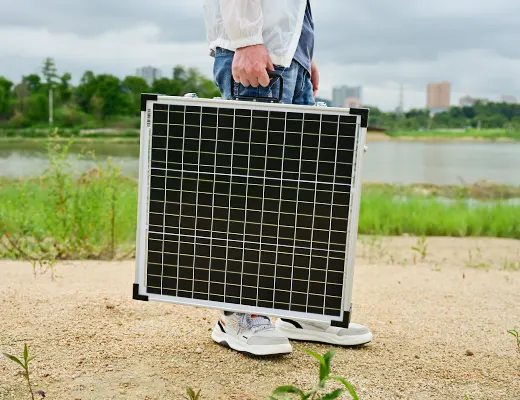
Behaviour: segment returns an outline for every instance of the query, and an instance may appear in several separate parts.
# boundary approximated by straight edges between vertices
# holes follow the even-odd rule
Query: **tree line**
[[[370,107],[370,125],[390,130],[416,130],[455,129],[477,128],[488,129],[501,129],[520,130],[520,104],[496,103],[486,103],[478,102],[473,106],[451,107],[446,111],[432,115],[428,109],[413,109],[404,113],[381,112],[377,107]]]
[[[156,80],[151,87],[142,77],[128,76],[122,79],[110,74],[97,74],[86,70],[77,86],[71,84],[72,77],[70,73],[59,73],[52,58],[47,58],[43,63],[41,74],[32,74],[22,77],[21,82],[15,84],[0,75],[0,126],[11,128],[22,128],[47,124],[49,120],[49,90],[52,89],[55,126],[71,127],[88,125],[101,126],[117,120],[131,119],[134,123],[140,112],[140,93],[157,93],[169,95],[182,95],[192,92],[197,93],[199,97],[209,98],[221,95],[213,82],[200,74],[197,69],[178,66],[173,68],[171,77],[163,77]]]
[[[140,107],[140,95],[145,92],[169,95],[182,95],[192,92],[197,93],[199,97],[211,98],[220,95],[213,81],[201,75],[197,69],[178,66],[173,68],[171,76],[158,79],[151,86],[142,78],[135,76],[128,76],[122,79],[110,74],[95,74],[91,71],[85,71],[77,87],[71,84],[72,77],[70,73],[59,73],[52,58],[46,58],[43,63],[40,74],[32,74],[22,77],[22,81],[16,84],[0,76],[0,127],[21,128],[48,124],[49,116],[49,89],[53,90],[54,120],[56,126],[70,127],[107,126],[116,122],[128,121],[129,127],[137,127]],[[475,128],[520,130],[520,104],[486,103],[477,102],[474,106],[452,107],[447,111],[431,116],[427,109],[413,109],[404,113],[383,112],[376,107],[367,106],[370,110],[370,125],[390,130],[448,129]]]

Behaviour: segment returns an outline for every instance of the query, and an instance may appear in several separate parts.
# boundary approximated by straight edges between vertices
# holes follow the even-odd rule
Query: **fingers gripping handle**
[[[236,100],[249,101],[272,102],[272,103],[276,102],[281,103],[283,98],[283,76],[281,71],[275,71],[266,71],[271,79],[272,80],[279,79],[280,83],[279,88],[279,94],[278,98],[272,97],[265,97],[243,96],[235,95],[236,82],[234,80],[231,76],[231,96]]]

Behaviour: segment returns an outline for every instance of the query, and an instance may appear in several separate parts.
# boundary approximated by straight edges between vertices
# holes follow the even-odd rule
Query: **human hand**
[[[319,80],[320,80],[318,68],[314,60],[313,59],[311,66],[311,81],[313,88],[313,95],[315,99],[316,97],[318,92],[319,86]]]
[[[237,49],[234,56],[232,68],[232,72],[235,82],[239,82],[245,87],[252,86],[256,88],[260,85],[266,87],[269,85],[270,81],[267,71],[274,71],[274,66],[266,49],[263,44],[261,44]]]

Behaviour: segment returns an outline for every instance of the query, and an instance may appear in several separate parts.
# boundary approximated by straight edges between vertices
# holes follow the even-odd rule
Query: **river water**
[[[363,181],[403,184],[421,183],[434,184],[450,184],[473,183],[482,179],[508,185],[520,185],[520,143],[466,142],[461,143],[449,142],[407,142],[395,141],[369,143],[362,171]],[[10,143],[0,142],[0,177],[12,178],[38,176],[43,172],[48,165],[44,144],[38,142]],[[93,151],[101,162],[110,156],[120,166],[124,174],[133,177],[138,177],[138,168],[139,146],[135,144],[99,143],[75,145],[71,150],[69,160],[76,171],[82,172],[92,168],[96,164],[81,155],[81,151]]]

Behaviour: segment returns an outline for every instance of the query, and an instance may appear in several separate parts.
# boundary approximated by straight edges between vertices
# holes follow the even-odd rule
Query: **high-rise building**
[[[516,97],[512,95],[502,95],[501,98],[501,102],[511,104],[515,104],[518,102]]]
[[[345,105],[348,98],[349,105],[354,99],[358,102],[356,104],[361,105],[362,101],[362,86],[356,86],[354,87],[350,86],[342,86],[333,88],[333,94],[332,105],[335,107],[348,107]]]
[[[483,98],[478,98],[469,96],[465,96],[461,98],[460,98],[459,102],[460,106],[465,107],[463,106],[473,107],[478,102],[485,105],[485,104],[489,103],[489,99]]]
[[[136,72],[136,76],[143,78],[148,84],[150,86],[152,86],[155,80],[160,79],[162,75],[160,69],[150,66],[145,66],[147,67],[138,68]]]
[[[451,87],[450,82],[442,82],[440,83],[432,83],[428,84],[427,107],[433,113],[437,112],[441,112],[446,110],[450,107]]]

